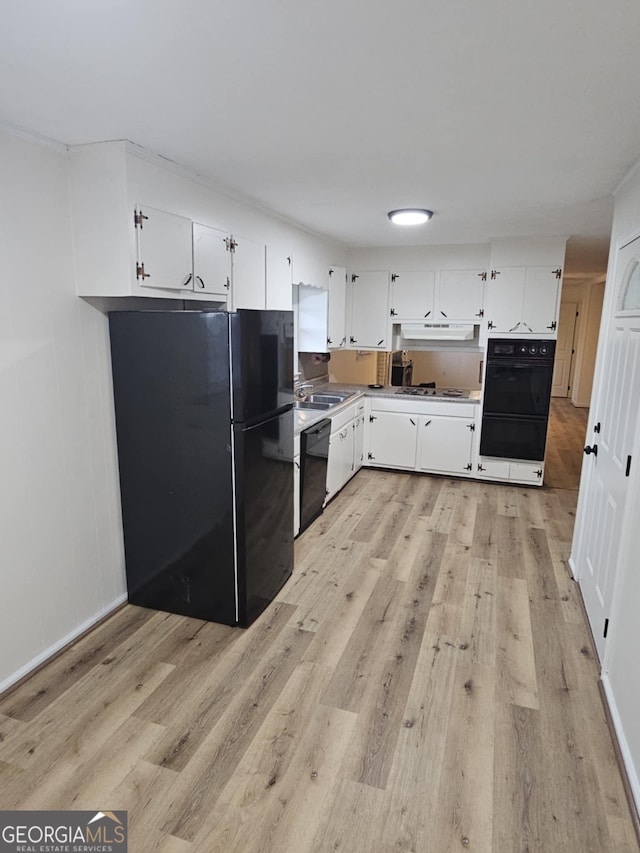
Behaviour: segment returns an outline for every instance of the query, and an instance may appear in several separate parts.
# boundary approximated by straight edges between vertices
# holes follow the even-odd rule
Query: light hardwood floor
[[[529,488],[379,471],[361,471],[296,544],[297,569],[275,604],[247,631],[127,606],[0,701],[0,807],[128,809],[132,853],[224,853],[341,851],[345,853],[441,853],[463,850],[503,853],[622,853],[639,850],[598,691],[598,673],[575,585],[567,571],[586,414],[554,400],[547,487]]]

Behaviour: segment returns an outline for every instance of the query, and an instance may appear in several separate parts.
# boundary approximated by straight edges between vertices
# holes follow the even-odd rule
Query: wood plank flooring
[[[296,543],[296,571],[273,606],[247,631],[126,606],[0,701],[0,808],[128,809],[131,853],[259,853],[325,853],[444,853],[468,849],[488,853],[630,853],[639,850],[599,695],[597,669],[575,586],[567,571],[586,413],[554,399],[546,486],[530,488],[380,471],[361,471]]]

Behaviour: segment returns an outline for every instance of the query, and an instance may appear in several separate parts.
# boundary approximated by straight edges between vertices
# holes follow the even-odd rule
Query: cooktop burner
[[[402,386],[396,390],[396,394],[416,396],[433,396],[458,397],[469,398],[469,391],[465,389],[449,388],[438,389],[433,387],[411,386]]]

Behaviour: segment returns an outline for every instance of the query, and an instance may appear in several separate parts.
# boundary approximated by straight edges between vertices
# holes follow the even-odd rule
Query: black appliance
[[[555,340],[500,339],[490,339],[488,342],[480,448],[480,455],[536,461],[542,462],[544,458],[555,352]]]
[[[300,475],[300,532],[304,531],[322,512],[326,495],[326,484],[331,424],[331,419],[324,419],[302,431],[300,435],[301,466]]]
[[[392,362],[391,371],[391,386],[411,386],[413,371],[413,361],[406,361],[404,362]]]
[[[291,574],[293,563],[293,317],[291,312],[245,310],[235,313],[200,311],[111,312],[109,316],[128,596],[134,604],[226,624],[247,626],[264,610]]]

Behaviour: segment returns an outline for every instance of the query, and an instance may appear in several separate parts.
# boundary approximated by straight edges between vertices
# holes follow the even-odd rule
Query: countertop
[[[470,397],[454,397],[439,395],[436,388],[436,395],[423,396],[399,395],[397,386],[384,386],[378,389],[363,385],[325,382],[314,386],[313,392],[335,393],[350,393],[349,397],[341,403],[323,411],[309,410],[295,410],[295,430],[296,434],[325,418],[330,418],[359,399],[366,397],[382,397],[406,400],[408,399],[415,403],[417,407],[425,403],[431,403],[439,401],[450,403],[467,403],[480,404],[481,392],[477,390],[470,391]]]

